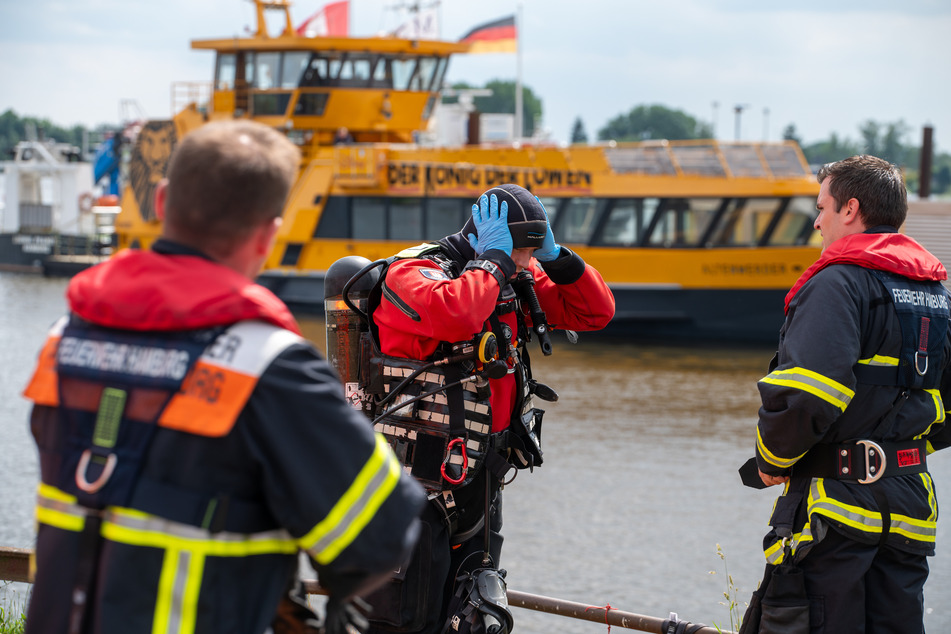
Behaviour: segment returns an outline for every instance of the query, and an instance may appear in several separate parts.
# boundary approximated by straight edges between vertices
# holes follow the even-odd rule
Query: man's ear
[[[154,198],[154,205],[156,217],[161,221],[164,222],[165,218],[165,206],[167,198],[167,191],[168,179],[163,178],[156,187]]]
[[[273,247],[277,233],[281,226],[283,218],[279,216],[274,218],[269,222],[262,226],[258,233],[258,239],[256,245],[256,251],[258,255],[268,255]]]
[[[846,203],[842,212],[842,221],[844,225],[849,225],[855,222],[862,222],[860,211],[860,204],[857,198],[850,198]]]

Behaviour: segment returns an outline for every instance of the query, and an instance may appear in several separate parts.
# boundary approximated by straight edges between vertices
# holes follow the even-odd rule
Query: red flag
[[[517,51],[517,32],[514,15],[503,18],[475,27],[460,39],[460,42],[467,42],[471,44],[469,51],[471,53],[512,52]]]
[[[349,35],[349,0],[341,0],[327,4],[297,27],[296,31],[298,35],[308,37],[322,36],[337,37],[345,37]]]

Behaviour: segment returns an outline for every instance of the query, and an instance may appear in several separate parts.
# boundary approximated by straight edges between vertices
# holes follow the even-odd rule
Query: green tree
[[[516,86],[514,81],[500,80],[496,79],[488,82],[483,88],[493,91],[491,96],[474,98],[473,105],[481,113],[504,113],[515,114],[516,106],[515,100]],[[534,133],[536,121],[540,121],[542,117],[542,102],[529,87],[522,85],[523,123],[522,129],[524,137],[530,136]],[[471,89],[476,87],[464,82],[460,82],[452,85],[452,89]],[[443,97],[442,103],[454,103],[458,101],[458,97]]]
[[[813,143],[802,147],[803,152],[808,162],[813,165],[819,165],[840,160],[859,153],[859,145],[848,139],[840,139],[836,133],[832,133],[828,140]]]
[[[704,123],[683,111],[671,109],[662,105],[639,105],[626,114],[622,114],[609,121],[598,133],[598,140],[637,141],[647,139],[666,139],[673,140],[707,138],[712,137],[712,129],[708,123]]]
[[[796,129],[795,124],[791,123],[784,128],[782,135],[782,140],[790,140],[795,142],[802,148],[803,143]]]
[[[572,127],[571,135],[570,139],[571,143],[588,143],[588,136],[586,132],[582,121],[580,117],[577,117]]]

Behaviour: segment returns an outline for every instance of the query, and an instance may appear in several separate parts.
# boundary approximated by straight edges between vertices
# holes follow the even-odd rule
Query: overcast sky
[[[922,126],[933,125],[937,149],[951,152],[951,3],[947,0],[800,0],[794,3],[759,0],[443,0],[439,6],[442,38],[456,40],[476,25],[519,12],[523,82],[543,101],[543,124],[557,141],[568,141],[573,121],[580,116],[590,139],[612,118],[642,104],[663,104],[714,124],[715,136],[727,141],[736,138],[735,105],[745,106],[740,119],[740,138],[779,140],[786,125],[793,123],[805,143],[828,138],[831,133],[858,141],[860,123],[870,119],[884,124],[903,120],[910,129],[906,142],[920,144]],[[214,53],[190,50],[190,40],[242,35],[254,21],[253,3],[243,0],[0,0],[0,113],[11,107],[18,114],[45,117],[60,125],[114,123],[135,110],[121,105],[131,99],[148,118],[168,118],[171,113],[171,84],[175,81],[210,80]],[[448,80],[480,85],[495,78],[515,80],[518,56],[511,54],[457,55],[450,64]],[[351,34],[364,36],[395,28],[407,14],[396,7],[408,0],[351,0]],[[291,6],[295,25],[320,8],[325,0],[298,0]]]

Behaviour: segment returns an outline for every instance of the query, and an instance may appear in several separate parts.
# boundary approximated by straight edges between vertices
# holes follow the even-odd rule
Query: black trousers
[[[454,545],[442,512],[431,502],[420,516],[424,524],[419,545],[414,549],[413,558],[406,567],[409,576],[419,576],[415,581],[408,579],[403,583],[390,583],[366,598],[374,609],[371,613],[369,634],[377,634],[399,632],[409,634],[441,634],[448,617],[447,609],[455,590],[456,579],[460,574],[483,567],[486,535],[483,527],[465,541]],[[492,487],[492,501],[489,514],[489,552],[492,558],[492,567],[499,568],[503,538],[501,534],[502,520],[502,497],[497,485]],[[484,512],[484,494],[475,496],[464,517],[479,519]],[[392,615],[397,612],[401,614],[402,625],[395,625]],[[379,616],[387,614],[385,622],[374,618],[374,612]],[[473,486],[484,487],[484,480]],[[479,507],[483,512],[473,512]]]
[[[806,588],[810,603],[810,634],[923,634],[923,587],[930,571],[926,556],[913,554],[890,547],[857,542],[830,528],[825,536],[797,564],[804,572]]]

